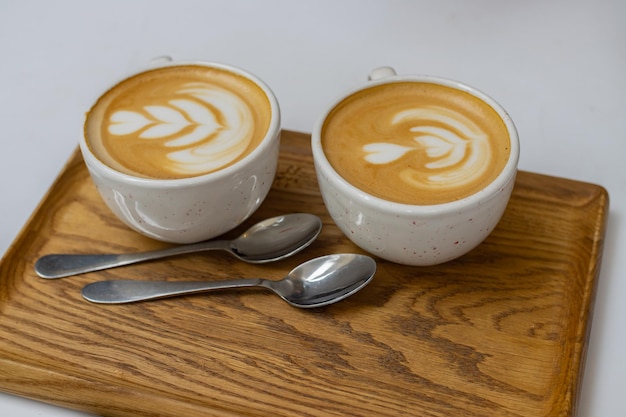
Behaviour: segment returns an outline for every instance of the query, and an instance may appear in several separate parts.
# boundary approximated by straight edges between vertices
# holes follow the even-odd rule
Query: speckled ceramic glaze
[[[431,265],[443,263],[462,256],[480,244],[495,228],[506,208],[514,185],[519,157],[519,140],[514,124],[503,108],[491,98],[472,88],[453,81],[433,77],[419,76],[399,76],[391,69],[378,69],[371,75],[368,83],[348,92],[332,104],[317,122],[312,133],[312,150],[318,181],[324,202],[333,220],[346,236],[361,248],[386,260],[407,265]],[[333,108],[344,98],[364,88],[374,85],[399,81],[411,81],[436,83],[463,90],[483,100],[496,110],[505,124],[510,138],[510,156],[504,168],[494,181],[476,193],[456,201],[431,205],[414,205],[391,202],[369,194],[355,187],[342,178],[332,167],[322,149],[321,134],[325,119]]]
[[[239,225],[260,206],[270,189],[276,172],[280,137],[280,110],[274,94],[262,81],[247,72],[230,66],[200,62],[167,62],[159,66],[190,65],[217,66],[243,76],[253,81],[263,89],[270,103],[272,115],[268,132],[256,149],[236,163],[218,171],[190,178],[163,180],[137,177],[114,170],[100,161],[91,151],[83,134],[80,140],[80,148],[87,167],[99,192],[109,208],[129,227],[151,238],[174,243],[190,243],[213,238]]]

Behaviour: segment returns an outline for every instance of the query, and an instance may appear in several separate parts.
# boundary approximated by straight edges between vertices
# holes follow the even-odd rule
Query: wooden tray
[[[315,310],[298,310],[264,290],[231,291],[125,305],[94,305],[82,299],[79,289],[88,282],[112,278],[165,279],[214,279],[258,276],[278,279],[304,260],[334,252],[361,252],[344,237],[329,218],[318,191],[307,135],[284,131],[279,170],[272,192],[253,218],[228,236],[234,236],[259,219],[290,212],[313,212],[322,218],[325,226],[318,240],[304,252],[279,263],[259,266],[246,265],[221,252],[184,256],[53,281],[37,278],[32,266],[39,256],[54,252],[125,252],[166,246],[130,231],[111,215],[96,193],[79,153],[75,153],[0,264],[0,390],[68,407],[111,416],[331,416],[573,416],[584,363],[609,201],[605,189],[596,185],[520,172],[510,204],[499,226],[482,245],[457,261],[434,267],[405,267],[381,261],[373,283],[342,303]]]

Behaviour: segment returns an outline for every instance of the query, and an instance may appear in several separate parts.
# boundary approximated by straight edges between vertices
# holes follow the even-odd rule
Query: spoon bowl
[[[162,281],[116,280],[102,281],[89,284],[83,287],[82,294],[85,299],[94,303],[111,304],[129,303],[211,291],[221,289],[229,289],[251,287],[263,287],[271,290],[292,306],[302,308],[312,308],[328,305],[344,299],[360,290],[372,280],[376,271],[376,262],[369,256],[357,254],[335,254],[312,259],[296,267],[284,278],[277,281],[259,278],[204,282],[192,281]]]
[[[232,240],[212,240],[186,245],[175,246],[159,250],[127,254],[49,254],[38,259],[35,265],[35,271],[41,277],[47,279],[54,279],[162,258],[177,255],[213,250],[226,250],[240,260],[250,263],[267,263],[283,259],[299,252],[310,245],[318,236],[322,227],[322,223],[318,216],[305,213],[294,213],[270,218],[260,222],[250,228],[237,238]]]

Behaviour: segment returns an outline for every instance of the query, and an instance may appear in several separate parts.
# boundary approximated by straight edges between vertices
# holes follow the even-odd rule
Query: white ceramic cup
[[[134,176],[114,170],[97,158],[87,144],[86,134],[81,135],[80,148],[88,170],[102,198],[115,215],[127,225],[138,232],[153,239],[175,243],[190,243],[210,239],[231,230],[247,219],[263,202],[271,187],[277,168],[280,137],[280,109],[274,94],[264,82],[249,72],[229,65],[199,61],[179,62],[161,58],[149,67],[130,76],[155,68],[180,65],[197,65],[222,69],[242,76],[252,81],[261,88],[267,97],[271,108],[271,119],[268,131],[258,146],[249,154],[234,164],[220,170],[199,176],[180,179],[153,179]]]
[[[319,186],[326,207],[333,220],[346,236],[362,249],[381,258],[400,264],[425,266],[443,263],[462,256],[480,244],[495,228],[507,206],[515,181],[519,156],[519,141],[516,129],[510,117],[498,103],[480,91],[455,81],[429,76],[397,75],[392,68],[384,67],[372,71],[368,82],[343,94],[329,106],[315,124],[312,134],[312,152]],[[440,84],[467,92],[490,105],[500,116],[508,131],[510,142],[510,156],[503,169],[494,181],[476,193],[456,201],[431,205],[411,205],[388,201],[367,193],[349,183],[333,169],[326,156],[322,147],[321,135],[324,124],[331,111],[345,98],[363,89],[382,84],[408,81]]]

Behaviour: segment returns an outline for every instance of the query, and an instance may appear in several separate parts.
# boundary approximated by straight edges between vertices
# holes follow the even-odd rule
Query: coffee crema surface
[[[509,159],[510,139],[506,126],[496,111],[489,105],[471,94],[453,88],[426,82],[404,82],[400,81],[370,87],[347,97],[330,112],[322,128],[321,138],[323,150],[331,165],[343,178],[354,186],[376,197],[395,202],[414,205],[432,205],[450,202],[472,195],[485,187],[498,176]]]
[[[104,94],[86,115],[85,132],[88,145],[96,156],[107,165],[121,172],[140,177],[160,179],[175,179],[199,176],[225,168],[242,159],[256,148],[268,131],[272,117],[270,103],[264,91],[251,80],[223,69],[198,65],[180,65],[160,68],[141,73],[122,81]]]

